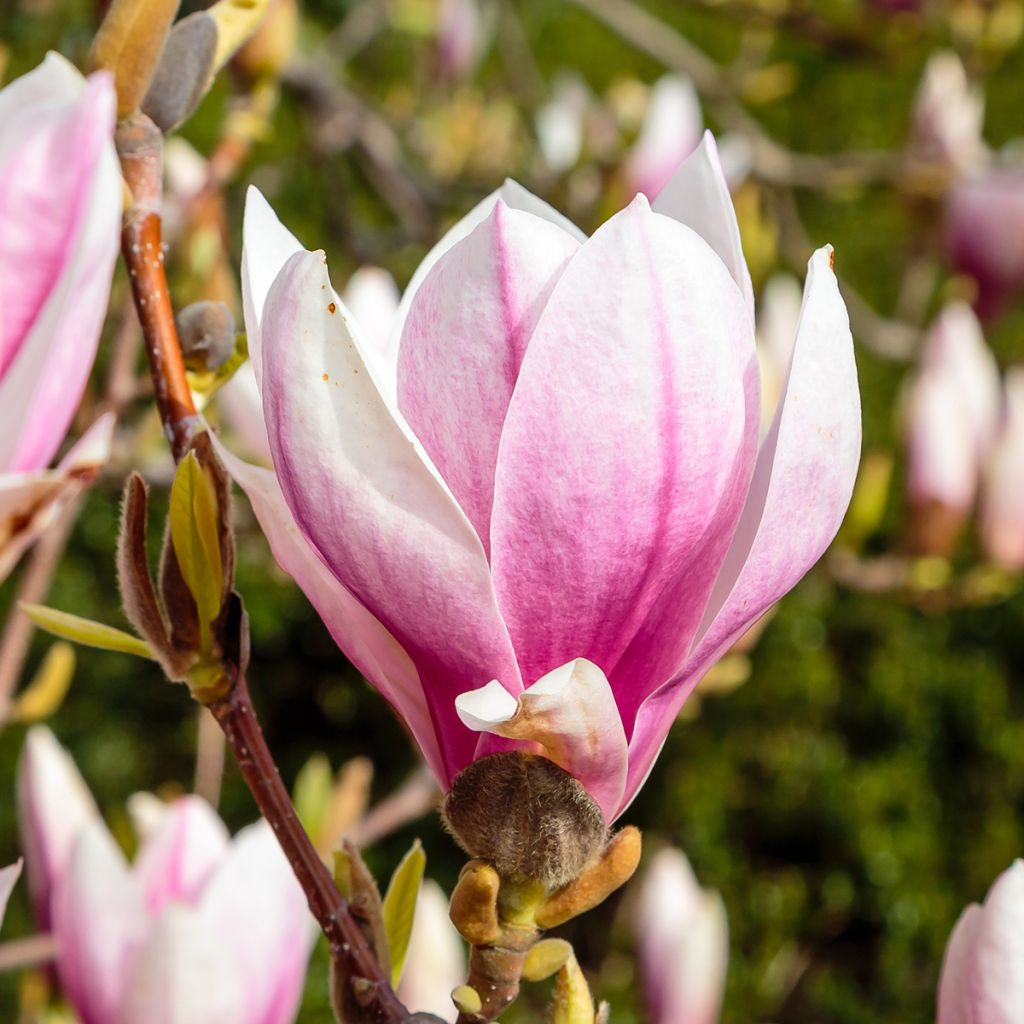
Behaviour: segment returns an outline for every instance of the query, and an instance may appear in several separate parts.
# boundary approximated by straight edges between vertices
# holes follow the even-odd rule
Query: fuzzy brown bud
[[[503,752],[486,756],[472,763],[456,776],[443,808],[445,824],[469,856],[491,863],[503,878],[533,879],[552,891],[575,879],[603,849],[607,839],[607,827],[599,807],[575,778],[543,756],[519,752]]]
[[[176,320],[182,349],[188,368],[194,371],[216,370],[225,363],[235,350],[236,338],[235,316],[225,303],[214,301],[198,301],[187,306],[178,313]]]

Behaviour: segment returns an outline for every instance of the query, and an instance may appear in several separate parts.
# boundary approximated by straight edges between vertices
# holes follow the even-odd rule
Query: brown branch
[[[52,962],[56,955],[56,940],[51,934],[39,934],[0,944],[0,974],[8,972],[19,971],[41,966]]]
[[[343,976],[344,983],[357,987],[365,1021],[375,1024],[397,1024],[408,1020],[409,1015],[393,991],[363,933],[300,822],[270,752],[252,706],[245,677],[239,675],[228,697],[211,705],[210,709],[222,730],[261,812],[271,825],[284,852],[307,897],[310,909],[328,941],[334,963]]]

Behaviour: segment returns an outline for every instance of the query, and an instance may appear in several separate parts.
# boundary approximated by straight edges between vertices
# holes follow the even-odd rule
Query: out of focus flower
[[[584,142],[586,117],[592,97],[586,84],[577,74],[563,74],[556,79],[551,90],[551,99],[538,110],[535,117],[535,126],[539,148],[546,164],[555,174],[561,174],[576,165],[581,154]]]
[[[48,733],[38,727],[30,733],[20,775],[20,811],[30,878],[48,879],[50,926],[57,942],[57,968],[65,994],[84,1024],[287,1024],[293,1020],[302,992],[312,933],[303,895],[268,825],[262,821],[241,831],[232,841],[221,821],[200,797],[185,797],[168,806],[142,841],[136,861],[131,867],[98,815],[73,764]],[[70,801],[65,808],[81,822],[74,834],[59,814],[61,794]],[[47,857],[58,849],[63,855],[59,862]]]
[[[916,97],[912,119],[912,147],[923,158],[940,161],[959,172],[965,172],[981,164],[985,157],[986,150],[982,135],[984,116],[984,97],[980,88],[970,83],[963,65],[954,52],[938,52],[929,57]]]
[[[718,1019],[723,995],[728,958],[728,924],[724,905],[718,892],[701,889],[685,856],[677,849],[660,850],[652,860],[643,879],[634,921],[639,950],[639,966],[651,1024],[714,1024]]]
[[[20,876],[23,862],[19,861],[14,864],[0,869],[0,926],[2,926],[8,902],[12,891]]]
[[[266,416],[275,472],[253,468],[224,452],[229,469],[248,494],[280,564],[299,581],[348,655],[402,715],[443,787],[476,757],[530,739],[585,786],[610,822],[641,786],[684,700],[716,659],[817,560],[834,535],[848,504],[860,453],[859,397],[848,322],[826,247],[813,256],[785,393],[763,444],[751,285],[729,196],[710,134],[651,206],[641,196],[588,239],[553,209],[512,182],[482,202],[428,254],[403,297],[391,343],[383,355],[367,343],[330,285],[323,255],[306,252],[251,190],[244,228],[243,280],[249,345]]]
[[[658,195],[683,162],[700,144],[703,133],[703,119],[699,99],[690,78],[682,75],[666,75],[657,81],[652,88],[647,113],[638,138],[626,159],[625,173],[631,194],[642,193],[652,199]]]
[[[1024,862],[1018,860],[995,880],[982,905],[972,904],[961,915],[947,943],[939,987],[937,1024],[1020,1024],[1024,1019]]]
[[[802,290],[798,281],[792,275],[780,273],[772,277],[765,285],[762,293],[757,324],[757,353],[760,372],[761,388],[762,426],[765,431],[770,427],[778,401],[783,392],[801,315]]]
[[[1002,311],[1006,304],[1024,288],[1024,166],[1017,164],[993,165],[957,183],[947,200],[946,221],[947,242],[955,267],[975,280],[978,290],[975,307],[981,317],[990,317]]]
[[[480,0],[438,0],[438,17],[436,35],[438,65],[442,77],[448,80],[459,80],[469,76],[476,68],[482,58],[490,40],[492,26],[481,9]]]
[[[967,306],[958,302],[947,307],[933,325],[927,341],[921,367],[910,389],[907,407],[908,491],[912,515],[910,542],[916,552],[926,554],[949,554],[973,505],[977,493],[983,461],[991,445],[998,420],[1000,398],[998,369],[977,321]]]
[[[99,73],[86,80],[58,54],[50,54],[39,67],[0,90],[0,308],[0,578],[7,576],[23,549],[48,525],[58,504],[87,482],[106,458],[113,423],[106,419],[52,471],[47,468],[64,439],[91,370],[106,309],[114,262],[117,256],[121,207],[121,180],[112,139],[115,100],[110,77]]]
[[[417,901],[413,929],[405,967],[398,990],[399,999],[414,1010],[434,1014],[452,1024],[458,1015],[451,998],[452,990],[464,983],[466,975],[465,945],[449,918],[448,900],[436,882],[427,879],[421,887]]]
[[[1024,367],[1016,367],[1007,372],[1004,387],[1003,418],[988,463],[984,482],[980,529],[983,548],[993,561],[1011,570],[1024,569]]]

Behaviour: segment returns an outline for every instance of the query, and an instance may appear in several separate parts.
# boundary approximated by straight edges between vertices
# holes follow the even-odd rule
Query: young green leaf
[[[155,660],[154,656],[147,644],[137,637],[119,629],[45,606],[21,603],[20,608],[37,627],[63,639],[83,645]]]
[[[426,857],[418,838],[393,873],[383,901],[383,917],[392,966],[391,975],[393,985],[397,985],[401,977],[409,945],[419,891],[425,869]]]
[[[73,676],[75,665],[74,649],[70,644],[61,641],[52,645],[30,683],[14,702],[12,713],[13,719],[26,724],[43,720],[51,716],[59,708],[67,693]]]
[[[169,521],[172,544],[181,574],[194,598],[204,636],[220,612],[222,601],[222,566],[219,540],[218,511],[214,488],[193,452],[189,452],[179,464],[171,490],[169,509]]]
[[[549,1024],[595,1024],[595,1008],[586,978],[574,956],[570,956],[559,972],[555,992],[555,996]]]

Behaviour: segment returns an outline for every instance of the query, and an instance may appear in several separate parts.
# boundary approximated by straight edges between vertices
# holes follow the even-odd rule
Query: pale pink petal
[[[986,898],[974,938],[974,951],[967,979],[967,1001],[970,1011],[970,1020],[976,1024],[1022,1024],[1024,1020],[1024,861],[1018,860],[995,881]]]
[[[643,192],[651,201],[662,191],[682,163],[701,143],[703,132],[703,118],[698,96],[691,80],[686,75],[670,74],[662,77],[652,87],[648,109],[640,134],[626,159],[625,172],[632,194]]]
[[[939,51],[929,56],[915,99],[912,115],[911,144],[919,156],[931,161],[942,161],[961,174],[982,163],[987,152],[983,138],[985,96],[979,86],[970,82],[963,64],[958,55],[951,51]]]
[[[21,874],[23,861],[19,860],[14,864],[0,869],[0,927],[2,925],[9,899],[15,885]]]
[[[98,419],[67,454],[56,469],[0,474],[0,583],[10,573],[23,553],[53,522],[67,502],[93,481],[109,456],[114,424],[114,414],[106,414]]]
[[[561,228],[533,215],[509,208],[499,199],[488,218],[442,257],[420,287],[408,313],[398,361],[398,402],[403,415],[476,529],[486,552],[489,548],[495,465],[503,424],[529,340],[557,280],[579,244]]]
[[[243,979],[229,964],[230,953],[196,912],[184,906],[171,905],[165,908],[152,930],[126,983],[126,989],[115,1024],[249,1024],[250,1019],[243,1016]]]
[[[937,1024],[974,1024],[968,1009],[968,980],[972,971],[977,937],[983,914],[982,907],[973,903],[962,913],[951,934],[944,953],[937,1002]]]
[[[397,992],[400,999],[411,1011],[434,1014],[450,1024],[455,1024],[457,1013],[451,998],[451,992],[466,981],[466,959],[464,943],[450,920],[447,899],[438,884],[427,878],[420,889],[405,968]]]
[[[802,288],[794,276],[780,273],[775,275],[765,284],[759,304],[756,333],[759,366],[761,371],[762,427],[766,433],[770,427],[785,384],[797,333],[802,305]]]
[[[111,1024],[118,1021],[118,1014],[126,984],[149,929],[141,892],[117,844],[101,821],[91,821],[80,832],[66,872],[60,879],[54,893],[53,908],[53,931],[57,946],[57,966],[63,990],[74,1007],[82,1024]]]
[[[368,342],[381,353],[386,352],[392,325],[396,317],[400,300],[400,294],[393,277],[386,270],[372,266],[365,266],[356,270],[350,278],[342,294],[343,301]]]
[[[316,932],[303,894],[267,822],[261,821],[241,831],[233,841],[229,853],[209,883],[197,908],[205,929],[215,940],[230,970],[241,980],[243,991],[243,1024],[291,1024],[303,992],[307,962]]]
[[[742,517],[708,603],[694,648],[676,678],[648,699],[641,709],[631,739],[631,762],[627,798],[633,794],[646,776],[680,707],[705,671],[751,623],[801,579],[831,542],[847,510],[859,463],[861,435],[860,400],[848,318],[831,265],[832,253],[828,246],[816,252],[810,262],[800,326],[784,394],[773,425],[761,447]]]
[[[64,437],[90,372],[107,306],[113,266],[117,255],[122,200],[121,177],[113,147],[114,94],[109,76],[97,73],[82,85],[81,98],[72,104],[63,94],[20,109],[20,116],[7,120],[0,133],[0,220],[6,225],[0,249],[0,332],[0,466],[12,471],[39,469],[47,465]]]
[[[79,834],[87,824],[98,819],[99,813],[91,794],[70,756],[45,726],[34,726],[28,732],[19,759],[17,773],[17,796],[19,831],[27,863],[27,878],[37,924],[43,930],[49,929],[51,920],[51,901],[55,886],[66,872]]]
[[[171,810],[171,805],[150,792],[140,791],[129,796],[126,802],[126,809],[137,837],[141,843],[145,843],[157,830]]]
[[[475,531],[370,370],[331,287],[323,254],[303,253],[291,258],[269,294],[262,324],[265,376],[277,384],[263,393],[269,436],[282,491],[300,528],[339,581],[387,628],[417,666],[444,752],[449,777],[472,758],[473,736],[458,723],[453,707],[456,695],[497,677],[515,693],[522,687],[513,652],[498,609],[485,554]]]
[[[407,316],[415,294],[439,259],[460,240],[466,237],[481,223],[488,218],[499,199],[511,208],[529,213],[553,223],[581,242],[587,238],[583,232],[547,203],[511,179],[507,179],[502,186],[483,199],[468,213],[453,225],[428,252],[417,268],[404,292],[392,328],[388,349],[387,362],[393,366],[397,365],[399,348]]]
[[[273,471],[249,465],[231,454],[215,439],[215,446],[228,471],[247,495],[277,563],[297,582],[317,611],[335,640],[355,666],[389,702],[411,730],[418,746],[439,781],[447,782],[447,774],[430,714],[415,665],[386,628],[357,601],[326,566],[306,540],[292,516]]]
[[[169,806],[156,828],[143,842],[133,867],[148,912],[156,917],[167,903],[194,904],[204,885],[226,855],[229,841],[228,833],[222,821],[205,800],[197,796],[185,796]]]
[[[223,412],[230,434],[230,443],[246,456],[266,465],[272,462],[263,409],[262,399],[256,379],[252,361],[243,364],[216,394],[217,407]]]
[[[751,323],[735,283],[701,237],[672,220],[652,213],[641,196],[582,245],[558,282],[531,341],[509,409],[498,458],[491,542],[494,581],[525,680],[530,683],[583,653],[609,676],[628,736],[635,711],[644,696],[671,675],[688,647],[740,512],[754,458],[758,426],[758,382]]]
[[[749,272],[743,252],[737,219],[713,135],[708,130],[699,146],[681,165],[652,203],[653,209],[686,225],[703,237],[723,261],[743,294],[752,321],[754,316],[754,294]]]
[[[1014,367],[1007,372],[1005,384],[1005,404],[1003,421],[991,455],[985,476],[980,531],[983,545],[988,556],[998,564],[1015,571],[1024,568],[1024,368]]]
[[[628,768],[628,744],[614,696],[605,674],[594,664],[584,659],[577,659],[547,674],[522,693],[517,701],[495,681],[480,689],[460,695],[455,703],[461,719],[468,728],[519,741],[539,744],[546,756],[578,780],[599,805],[607,820],[612,821],[622,797]]]

